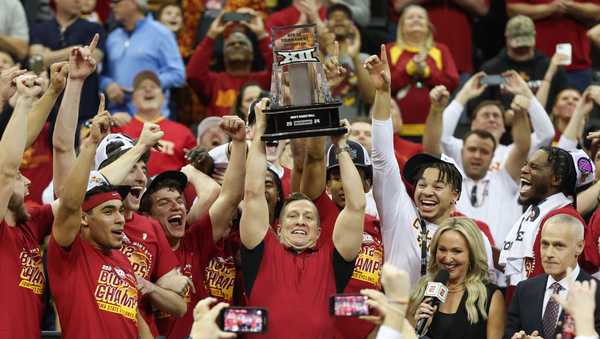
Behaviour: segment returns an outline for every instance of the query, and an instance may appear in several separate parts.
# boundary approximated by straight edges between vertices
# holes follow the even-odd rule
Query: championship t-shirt
[[[148,175],[153,176],[162,172],[172,170],[178,170],[182,167],[187,164],[185,157],[186,152],[192,149],[196,146],[196,140],[190,130],[186,126],[162,117],[153,123],[159,124],[161,129],[164,133],[164,137],[159,141],[161,151],[152,149],[148,164]],[[142,131],[144,122],[136,116],[127,124],[118,129],[113,129],[113,133],[123,133],[132,138],[138,138]]]
[[[131,266],[126,256],[118,250],[100,251],[78,235],[69,248],[64,248],[57,244],[54,237],[50,238],[48,249],[48,274],[51,282],[50,286],[62,327],[62,339],[94,339],[117,338],[129,339],[138,337],[137,322],[136,318],[137,314],[139,294],[136,285],[136,279]]]
[[[172,250],[159,223],[151,218],[146,217],[134,212],[132,218],[126,221],[125,228],[125,236],[121,250],[128,258],[135,275],[152,282],[156,282],[161,277],[178,266],[179,262]],[[143,317],[150,328],[154,337],[158,334],[149,298],[143,297],[139,308]]]
[[[40,338],[40,322],[43,309],[43,293],[46,283],[46,279],[43,268],[41,251],[39,245],[50,232],[53,220],[53,213],[50,205],[45,205],[39,208],[29,211],[30,217],[26,223],[14,227],[8,226],[3,219],[0,223],[0,263],[0,299],[4,305],[3,310],[0,314],[0,338]]]
[[[213,241],[212,226],[208,213],[188,228],[179,246],[174,252],[180,263],[180,270],[182,274],[192,279],[195,289],[195,293],[189,289],[185,293],[184,298],[188,306],[186,314],[180,318],[169,315],[161,312],[156,317],[156,321],[160,334],[165,336],[169,339],[177,339],[184,338],[189,335],[193,321],[193,310],[198,301],[208,296],[204,280],[206,270],[211,260],[218,251]]]
[[[234,256],[237,251],[237,246],[233,242],[228,239],[221,239],[217,244],[216,252],[209,261],[205,270],[204,281],[206,291],[208,295],[217,299],[231,304],[234,300],[235,285],[237,277],[237,270]]]

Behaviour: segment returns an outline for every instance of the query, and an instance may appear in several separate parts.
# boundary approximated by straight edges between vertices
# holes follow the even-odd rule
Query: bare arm
[[[512,128],[513,146],[510,151],[505,163],[505,167],[508,173],[516,183],[519,179],[522,165],[527,159],[531,143],[531,131],[529,123],[528,112],[530,105],[530,100],[522,95],[516,95],[513,100],[511,107],[515,113]]]
[[[567,13],[571,15],[576,18],[583,20],[590,20],[596,22],[600,19],[600,5],[595,4],[590,2],[581,3],[573,1],[566,1]]]
[[[306,139],[306,148],[302,174],[302,179],[300,185],[300,191],[308,196],[311,200],[315,200],[324,192],[326,184],[325,144],[325,137],[314,137]]]
[[[489,11],[490,6],[487,0],[454,0],[456,4],[460,6],[464,9],[476,15],[481,16],[485,16]]]
[[[543,19],[552,15],[557,11],[557,6],[556,1],[551,3],[545,4],[540,4],[532,5],[534,4],[516,3],[510,3],[506,5],[507,9],[507,13],[510,17],[515,16],[521,14],[529,17],[533,20]]]
[[[37,54],[41,56],[43,61],[44,68],[48,67],[48,66],[58,62],[68,61],[70,54],[73,49],[82,46],[72,46],[57,50],[52,50],[42,45],[37,44],[30,46],[30,51],[31,55]],[[98,49],[91,53],[97,64],[102,62],[103,56],[103,52]]]
[[[20,60],[25,58],[28,53],[28,45],[27,41],[16,37],[7,36],[7,35],[0,34],[0,49],[9,53],[15,56]]]
[[[293,165],[291,177],[291,192],[299,192],[301,183],[305,157],[306,147],[306,138],[300,138],[298,139],[291,139],[290,142],[293,161]]]
[[[138,310],[136,315],[138,332],[138,338],[141,339],[153,339],[153,336],[149,327],[145,320],[142,316],[139,310]]]
[[[348,52],[351,56],[358,82],[358,88],[361,96],[367,103],[372,104],[374,100],[375,92],[374,88],[370,82],[370,78],[369,74],[362,65],[362,61],[360,57],[361,41],[361,37],[360,32],[354,24],[351,29],[354,33],[354,38],[350,44],[348,48]]]
[[[577,212],[582,215],[585,215],[594,211],[598,205],[600,196],[600,181],[596,181],[593,185],[577,195]]]
[[[430,95],[431,104],[430,107],[430,112],[426,119],[425,129],[422,142],[424,152],[434,154],[441,155],[442,151],[441,145],[441,141],[443,130],[443,112],[448,103],[449,97],[449,93],[444,86],[437,86],[431,90]]]
[[[209,209],[218,197],[221,189],[218,183],[214,179],[190,165],[186,165],[181,171],[186,174],[188,180],[192,185],[196,191],[197,198],[187,214],[187,220],[188,224],[193,223],[209,211]]]
[[[332,140],[336,147],[337,155],[345,198],[345,206],[337,217],[333,232],[333,242],[335,247],[341,256],[347,261],[351,261],[355,259],[359,252],[361,247],[366,203],[365,195],[360,175],[354,164],[350,155],[346,149],[347,145],[347,137],[350,132],[349,125],[346,120],[346,126],[349,130],[347,134]]]
[[[52,229],[52,235],[57,243],[62,247],[67,247],[72,244],[80,230],[81,224],[81,207],[83,203],[91,169],[95,154],[97,145],[109,130],[109,120],[110,114],[105,111],[94,118],[91,130],[90,137],[83,142],[78,156],[66,179],[69,185],[65,185],[58,209],[54,221]]]
[[[243,211],[240,223],[240,236],[242,244],[248,249],[253,249],[262,242],[269,227],[269,215],[268,206],[265,195],[265,179],[267,162],[266,158],[265,143],[261,139],[266,126],[266,120],[263,111],[267,107],[268,99],[263,99],[255,106],[256,116],[256,122],[253,139],[246,162],[246,175],[244,189],[244,194]]]
[[[593,102],[592,95],[600,95],[600,86],[591,86],[583,93],[582,97],[577,106],[562,135],[563,136],[568,139],[577,142],[582,136],[583,131],[585,127],[586,121],[589,115],[593,108]]]
[[[182,297],[173,291],[161,287],[149,281],[142,278],[138,278],[138,288],[144,296],[148,296],[153,306],[163,311],[181,318],[187,311],[187,304]]]
[[[594,45],[599,46],[600,44],[600,24],[597,24],[587,32],[587,35]]]
[[[498,339],[502,338],[504,331],[506,320],[506,309],[503,294],[498,290],[493,293],[490,305],[488,314],[487,329],[487,338],[492,339]]]
[[[562,60],[566,58],[566,55],[559,53],[555,53],[552,58],[544,76],[544,78],[540,87],[536,93],[536,96],[538,100],[543,107],[546,107],[549,93],[553,79],[558,69],[558,66]]]
[[[246,137],[244,121],[235,116],[225,116],[223,121],[221,127],[229,136],[231,140],[231,151],[228,166],[225,173],[223,184],[217,199],[212,205],[209,210],[211,222],[213,227],[213,237],[215,241],[220,239],[229,227],[234,214],[243,196],[244,184],[244,179],[246,172],[245,166],[247,145],[245,141]]]

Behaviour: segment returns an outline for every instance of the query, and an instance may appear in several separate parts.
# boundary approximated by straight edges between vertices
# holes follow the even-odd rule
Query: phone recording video
[[[369,307],[367,303],[368,298],[366,296],[358,294],[338,294],[331,297],[330,302],[330,314],[334,316],[347,317],[356,317],[360,316],[369,315],[370,313]]]
[[[482,78],[481,79],[480,83],[481,85],[494,86],[498,86],[502,85],[506,83],[506,79],[501,75],[487,75]]]
[[[223,13],[222,19],[223,23],[232,22],[249,22],[252,20],[253,16],[252,14],[248,13],[228,12],[224,14]]]
[[[229,307],[222,310],[219,316],[219,325],[222,330],[226,332],[241,333],[264,333],[267,329],[267,309],[243,307]]]

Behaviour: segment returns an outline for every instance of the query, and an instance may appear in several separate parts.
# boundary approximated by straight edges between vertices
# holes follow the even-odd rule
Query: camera
[[[345,317],[356,317],[368,315],[370,314],[370,310],[367,303],[368,297],[360,294],[335,294],[330,299],[330,314],[334,316]]]
[[[506,79],[501,75],[486,75],[481,79],[480,84],[483,85],[494,86],[498,86],[502,85],[506,83]]]
[[[218,319],[218,325],[222,331],[236,333],[263,333],[267,331],[268,318],[268,314],[267,310],[262,308],[240,307],[228,307],[221,310]]]
[[[232,22],[248,22],[252,20],[253,16],[252,14],[248,13],[228,12],[222,15],[222,21],[223,23]]]

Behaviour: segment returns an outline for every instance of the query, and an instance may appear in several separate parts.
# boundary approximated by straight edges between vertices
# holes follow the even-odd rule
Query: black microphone
[[[426,302],[430,305],[435,306],[444,303],[448,294],[448,288],[446,287],[449,277],[448,271],[444,270],[440,270],[435,277],[434,281],[428,283],[424,294],[424,298],[429,297],[431,298]],[[416,328],[416,333],[419,337],[423,335],[428,318],[423,318],[417,321]]]

